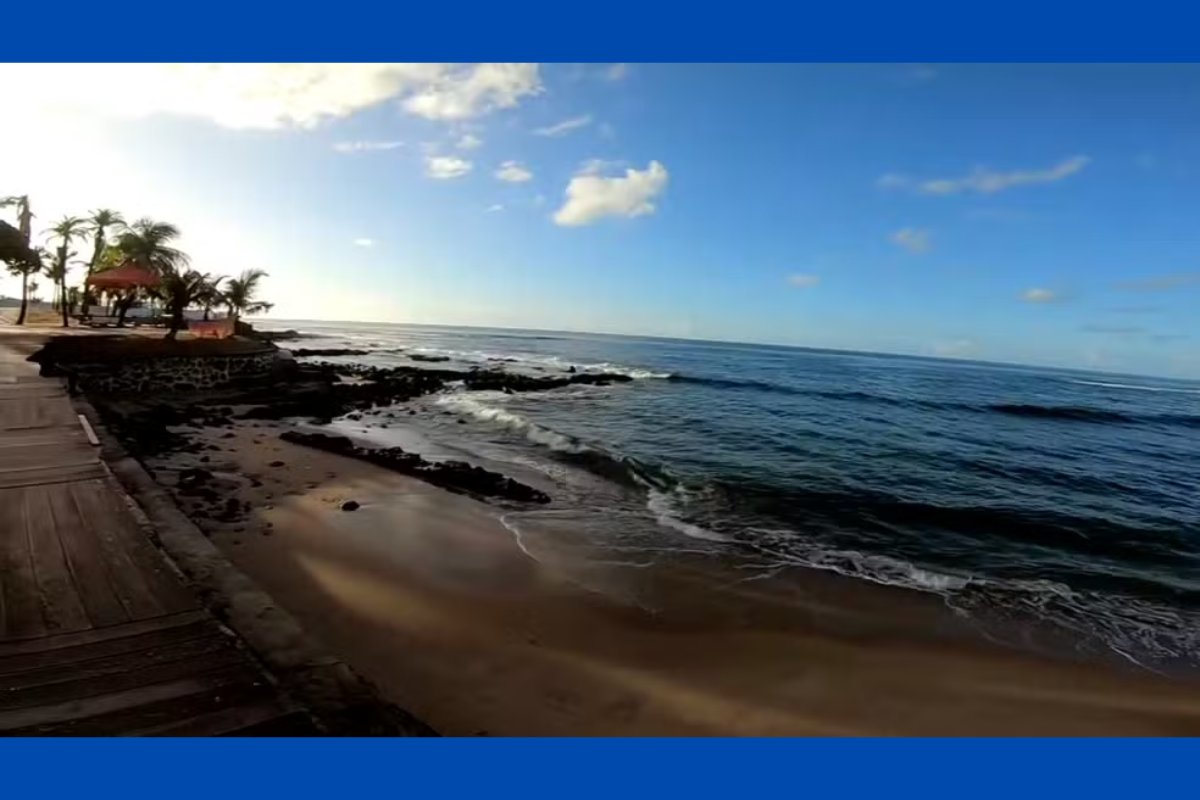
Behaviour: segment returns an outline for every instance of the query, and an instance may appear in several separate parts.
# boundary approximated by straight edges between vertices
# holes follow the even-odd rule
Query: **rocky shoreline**
[[[488,367],[465,370],[413,366],[383,367],[321,361],[297,361],[295,357],[348,356],[369,352],[345,348],[281,352],[270,378],[202,391],[159,394],[96,394],[91,400],[128,449],[142,460],[178,453],[191,455],[194,465],[177,473],[174,488],[199,516],[233,523],[251,511],[223,496],[221,481],[208,469],[223,438],[232,439],[242,426],[276,428],[274,421],[301,420],[314,425],[326,425],[339,418],[358,419],[363,412],[398,405],[453,387],[461,391],[502,391],[508,393],[551,390],[576,384],[609,385],[632,380],[624,374],[571,372],[561,376],[529,376]],[[509,504],[545,504],[551,500],[547,493],[502,474],[460,461],[433,462],[399,447],[374,448],[361,446],[346,437],[283,429],[278,438],[293,444],[359,460],[489,502]],[[52,365],[69,371],[70,362]],[[225,429],[215,440],[208,433]]]

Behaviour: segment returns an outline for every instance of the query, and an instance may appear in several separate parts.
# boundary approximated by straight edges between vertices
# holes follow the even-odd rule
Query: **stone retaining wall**
[[[118,364],[76,364],[71,367],[77,378],[79,387],[86,391],[105,393],[138,393],[186,391],[215,388],[242,380],[266,378],[276,364],[277,351],[265,351],[259,353],[219,356],[166,357],[158,358],[134,359]]]

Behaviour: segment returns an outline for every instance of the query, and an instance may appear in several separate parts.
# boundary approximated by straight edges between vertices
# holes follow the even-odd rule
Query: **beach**
[[[460,450],[429,440],[428,417],[462,428],[413,386],[427,387],[426,373],[405,367],[365,380],[357,367],[321,367],[320,356],[309,356],[291,379],[238,389],[92,397],[105,421],[213,545],[319,642],[373,686],[381,699],[402,708],[439,733],[452,736],[1193,735],[1200,733],[1200,706],[1191,674],[1145,668],[1111,653],[1104,657],[1015,619],[989,623],[950,604],[945,596],[795,564],[766,571],[716,543],[666,528],[656,558],[599,548],[579,521],[621,525],[621,513],[596,508],[587,515],[536,500],[536,490],[558,493],[562,487],[526,465],[480,456],[471,459],[479,468],[515,476],[522,500],[513,500],[511,478],[488,480],[457,468],[428,471],[410,450],[420,447],[428,459],[462,455]],[[298,443],[297,433],[353,434],[362,443],[369,424],[408,448],[408,458],[368,464],[369,448],[345,455]],[[478,384],[537,388],[536,379],[479,373]],[[579,380],[583,391],[607,382],[603,372]],[[336,412],[332,426],[310,417]],[[344,388],[335,410],[327,393]],[[633,385],[612,379],[617,391]]]
[[[446,735],[1189,735],[1200,732],[1200,705],[1193,686],[1132,670],[1036,658],[971,640],[945,608],[923,596],[813,573],[767,585],[706,562],[677,564],[647,573],[597,564],[546,565],[531,560],[484,503],[360,462],[279,442],[280,423],[240,422],[200,432],[210,460],[178,455],[150,465],[168,487],[172,482],[168,468],[201,465],[240,483],[235,495],[255,509],[248,518],[230,523],[199,517],[197,522],[230,559],[393,701]],[[613,599],[635,588],[656,598],[650,610]],[[604,592],[579,584],[581,571]],[[340,508],[347,499],[362,505],[351,513]]]

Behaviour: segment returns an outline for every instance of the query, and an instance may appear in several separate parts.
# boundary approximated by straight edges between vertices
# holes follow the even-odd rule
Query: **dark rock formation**
[[[295,358],[299,358],[323,356],[367,355],[370,351],[361,349],[343,348],[317,349],[306,349],[301,348],[289,350]]]
[[[386,448],[368,448],[356,446],[349,438],[343,436],[288,431],[279,435],[281,439],[288,442],[365,461],[400,473],[410,475],[446,489],[484,497],[493,497],[525,503],[546,503],[551,500],[544,492],[500,474],[459,461],[429,462],[416,453],[409,453],[398,447]]]
[[[440,362],[446,362],[450,360],[450,358],[446,356],[437,356],[418,354],[410,354],[409,358],[414,361],[435,363]]]

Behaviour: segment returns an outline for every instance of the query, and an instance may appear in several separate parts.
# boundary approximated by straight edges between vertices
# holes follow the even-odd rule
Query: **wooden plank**
[[[44,635],[45,630],[33,567],[28,530],[28,513],[27,490],[10,490],[0,493],[0,513],[4,514],[0,526],[0,568],[5,616],[1,635],[6,638]]]
[[[242,654],[227,636],[213,629],[208,635],[166,643],[156,643],[140,649],[129,649],[116,653],[65,662],[58,661],[0,675],[0,691],[14,692],[32,687],[83,679],[92,679],[184,659],[198,658],[216,653]]]
[[[212,690],[235,685],[248,686],[261,691],[263,687],[253,685],[258,678],[255,672],[242,664],[203,675],[195,675],[173,681],[48,705],[0,712],[0,731],[23,736],[22,729],[44,727],[137,708],[141,706],[196,694],[205,694]]]
[[[113,491],[100,480],[60,485],[58,499],[65,513],[76,513],[79,519],[80,537],[94,541],[100,550],[100,557],[108,568],[109,581],[131,619],[143,619],[170,613],[158,600],[142,572],[126,552],[120,531],[128,525],[135,525],[126,506],[106,503]]]
[[[74,633],[64,633],[29,639],[0,641],[0,663],[14,655],[37,653],[89,644],[191,625],[197,622],[213,623],[207,612],[196,609],[180,613],[146,620],[140,620],[118,625],[90,629]]]
[[[300,737],[319,736],[323,735],[309,716],[300,710],[295,712],[227,733],[209,735],[216,735],[240,737]]]
[[[62,484],[48,487],[51,509],[63,548],[82,603],[93,626],[99,627],[132,621],[130,616],[114,588],[102,547],[89,527],[85,526],[69,492]]]
[[[80,439],[73,442],[65,437],[49,437],[40,442],[14,443],[0,440],[0,472],[8,473],[34,469],[49,469],[59,467],[70,467],[98,462],[98,453]]]
[[[0,405],[0,430],[18,430],[77,424],[72,408],[64,395],[45,397],[39,397],[35,395],[21,394],[21,395],[6,397]]]
[[[36,723],[7,730],[6,735],[24,736],[47,735],[62,736],[135,735],[149,728],[198,717],[222,709],[271,701],[272,693],[265,687],[248,682],[235,680],[198,691],[168,697],[129,708],[119,708],[109,712],[82,718],[68,719],[57,722]]]
[[[93,446],[99,446],[100,442],[91,425],[84,414],[78,414],[77,416],[89,443]]]
[[[263,702],[239,705],[188,718],[181,719],[135,731],[136,736],[215,736],[242,735],[241,731],[278,722],[281,729],[302,731],[302,723],[293,717],[300,717],[307,722],[308,735],[316,735],[316,729],[312,722],[299,712],[285,713],[277,702],[270,700]],[[276,734],[251,734],[269,736]]]
[[[73,481],[97,479],[105,477],[107,473],[98,460],[70,465],[26,469],[0,473],[0,489],[25,487],[33,485],[46,485]]]
[[[207,638],[216,635],[224,635],[212,621],[204,620],[182,626],[151,631],[74,646],[8,656],[0,660],[0,675],[9,675],[56,664],[70,664],[123,653],[135,652],[156,647],[163,647],[193,639]],[[132,623],[127,626],[115,626],[119,628],[133,627]]]
[[[73,577],[68,566],[51,513],[47,490],[43,487],[32,487],[26,490],[27,526],[32,556],[33,569],[38,589],[42,615],[47,634],[83,630],[92,626],[79,598]]]
[[[93,697],[155,686],[228,668],[237,667],[248,669],[245,655],[236,650],[225,648],[192,657],[141,666],[137,663],[137,653],[126,657],[124,664],[93,676],[86,674],[79,678],[25,687],[17,687],[0,695],[0,716],[19,710],[58,705],[70,702],[81,702]]]
[[[197,608],[198,604],[196,597],[179,576],[166,562],[165,556],[153,545],[131,515],[117,487],[110,485],[110,479],[72,486],[72,491],[87,514],[94,514],[98,517],[123,520],[125,524],[113,527],[117,545],[123,548],[129,559],[136,567],[165,614]]]

